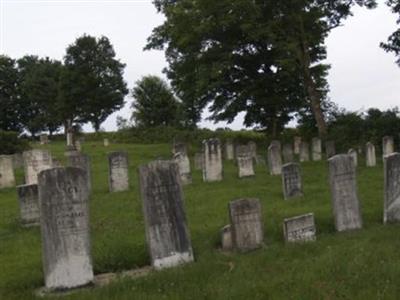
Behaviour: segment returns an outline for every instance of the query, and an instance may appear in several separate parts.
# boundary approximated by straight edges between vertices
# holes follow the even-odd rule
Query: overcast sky
[[[84,33],[96,36],[105,35],[111,40],[118,58],[127,65],[124,76],[130,89],[144,75],[152,74],[164,77],[161,70],[167,65],[162,51],[142,51],[147,39],[153,28],[163,22],[163,16],[158,14],[150,0],[97,1],[93,0],[82,1],[74,0],[63,1],[53,0],[38,1],[32,0],[0,0],[0,53],[16,58],[29,54],[49,57],[61,60],[67,46]],[[400,68],[395,65],[393,55],[385,53],[379,46],[396,28],[396,16],[380,1],[378,10],[354,9],[355,15],[346,21],[343,27],[335,29],[327,39],[328,53],[328,62],[332,67],[328,78],[331,90],[330,95],[332,100],[348,110],[364,110],[370,107],[385,109],[400,106]],[[116,116],[121,115],[129,119],[131,98],[127,98],[125,108],[109,117],[102,125],[107,131],[116,129]],[[201,127],[215,128],[225,126],[225,123],[214,124],[202,120]],[[229,127],[236,129],[242,128],[242,118],[238,117]],[[84,129],[92,129],[89,125]]]

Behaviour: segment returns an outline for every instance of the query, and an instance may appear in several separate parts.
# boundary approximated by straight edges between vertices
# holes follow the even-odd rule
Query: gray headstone
[[[35,184],[31,185],[23,185],[17,186],[17,191],[20,209],[21,223],[26,226],[31,226],[40,225],[40,214],[38,194],[38,186]]]
[[[326,153],[327,159],[328,159],[336,155],[336,153],[335,142],[333,141],[326,141],[325,146]]]
[[[214,139],[204,140],[202,145],[203,147],[204,162],[203,169],[203,180],[206,182],[221,181],[223,178],[223,168],[221,150],[221,145],[219,139]]]
[[[129,190],[129,185],[128,158],[128,154],[125,152],[113,152],[108,154],[109,168],[109,188],[110,192],[116,192],[125,191]]]
[[[362,223],[361,210],[358,196],[356,178],[356,170],[353,159],[350,155],[343,154],[341,155],[337,155],[329,159],[330,186],[331,188],[333,212],[335,223],[335,227],[337,231],[343,231],[362,228]]]
[[[222,250],[226,251],[230,251],[233,249],[232,236],[231,229],[231,225],[225,225],[221,230],[221,240]]]
[[[107,147],[110,145],[108,137],[107,139],[106,137],[103,141],[104,146]]]
[[[307,214],[291,218],[284,219],[284,225],[283,223],[285,242],[301,242],[316,241],[316,231],[314,217],[313,213]]]
[[[310,161],[310,157],[309,144],[305,142],[302,142],[300,145],[300,157],[299,155],[300,162],[306,162]]]
[[[312,157],[313,161],[320,161],[322,158],[322,143],[320,138],[315,137],[315,138],[312,139]]]
[[[202,170],[203,166],[204,155],[201,153],[195,153],[194,162],[195,170]]]
[[[49,143],[48,136],[47,134],[41,134],[40,137],[40,144],[43,145],[47,144]]]
[[[235,154],[236,160],[239,156],[240,157],[252,156],[251,150],[249,145],[237,145],[235,150]]]
[[[392,136],[384,136],[382,140],[382,150],[383,156],[389,155],[393,153],[394,151],[394,141]]]
[[[389,155],[384,158],[384,195],[385,193],[384,202],[384,223],[399,222],[400,220],[400,153],[394,153]]]
[[[85,172],[81,169],[77,168],[56,168],[43,171],[39,174],[38,184],[41,219],[41,228],[43,255],[43,265],[46,288],[52,290],[70,289],[86,285],[93,281],[93,273],[90,249],[89,214],[89,207],[88,203],[89,195],[86,182],[87,181]]]
[[[14,168],[13,161],[13,156],[11,155],[0,155],[0,189],[5,188],[14,187],[16,183],[15,182]]]
[[[66,139],[67,143],[67,147],[71,147],[74,148],[74,137],[73,132],[67,132]]]
[[[89,193],[90,193],[92,189],[92,185],[91,183],[92,179],[91,172],[91,163],[90,158],[88,155],[80,153],[81,152],[76,152],[68,157],[69,161],[69,166],[83,169],[85,171],[87,180],[87,185]]]
[[[174,160],[178,165],[180,175],[182,184],[186,185],[192,183],[192,178],[190,166],[190,161],[186,153],[179,152],[174,154]]]
[[[376,156],[375,147],[372,143],[368,142],[366,145],[366,163],[367,167],[372,167],[376,166]]]
[[[271,175],[279,175],[281,174],[282,162],[281,154],[279,148],[276,144],[271,144],[268,148],[268,164],[269,170]]]
[[[255,174],[253,164],[254,159],[250,156],[241,156],[237,158],[237,161],[239,173],[239,178],[247,177],[256,175]]]
[[[300,154],[300,145],[302,140],[301,137],[297,136],[295,136],[294,139],[294,153],[296,154]]]
[[[296,163],[291,163],[283,165],[282,170],[282,179],[284,199],[289,199],[295,197],[299,197],[303,196],[302,180],[301,175],[300,165]]]
[[[257,160],[258,159],[257,156],[257,144],[255,142],[251,141],[248,144],[249,149],[250,153],[251,156],[256,163],[258,163]]]
[[[358,155],[357,150],[353,149],[349,149],[348,153],[352,158],[354,161],[355,166],[357,167],[358,165]]]
[[[81,152],[82,151],[82,147],[80,139],[79,141],[78,139],[75,143],[75,147],[78,152]]]
[[[235,249],[241,251],[249,251],[261,247],[263,243],[263,229],[261,211],[261,205],[259,199],[240,199],[229,202],[229,213],[231,225],[232,241]]]
[[[232,140],[227,140],[225,143],[225,159],[228,160],[233,160],[234,158],[234,145]]]
[[[274,145],[274,146],[278,147],[280,153],[282,152],[282,148],[281,143],[279,140],[272,140],[270,144],[270,145]]]
[[[25,180],[25,184],[37,184],[38,180],[38,175],[41,171],[53,168],[53,163],[52,158],[50,152],[46,150],[35,149],[33,150],[23,152],[24,166]]]
[[[147,243],[149,248],[152,264],[156,269],[166,268],[193,261],[193,254],[188,226],[186,220],[182,187],[180,182],[178,165],[173,162],[159,160],[139,167],[140,190],[143,203],[143,208],[145,223]]]
[[[285,144],[284,143],[282,152],[283,154],[283,160],[285,163],[289,163],[294,161],[294,156],[293,149],[291,144]]]

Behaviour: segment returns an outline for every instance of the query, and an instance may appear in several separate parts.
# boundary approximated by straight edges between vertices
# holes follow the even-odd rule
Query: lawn
[[[161,271],[153,271],[145,277],[119,280],[105,287],[84,289],[63,297],[62,299],[296,299],[400,299],[400,225],[382,225],[383,205],[383,171],[381,161],[375,168],[366,168],[363,159],[359,159],[357,176],[364,226],[362,230],[337,234],[334,229],[328,178],[328,166],[326,161],[302,163],[305,197],[288,201],[283,201],[281,178],[277,176],[270,176],[265,165],[257,165],[255,178],[237,179],[237,170],[233,162],[224,161],[224,181],[216,183],[202,183],[201,171],[193,171],[193,184],[184,188],[186,212],[195,256],[195,263]],[[145,242],[145,233],[138,186],[137,166],[160,157],[169,158],[171,151],[169,144],[151,145],[119,144],[105,148],[99,143],[85,143],[82,150],[91,156],[92,162],[93,191],[90,204],[90,219],[93,262],[95,274],[130,270],[148,265],[150,261]],[[0,299],[35,299],[34,291],[44,285],[41,258],[41,242],[39,228],[22,228],[19,223],[19,212],[16,189],[0,189]],[[220,229],[228,223],[228,202],[242,197],[256,197],[262,202],[265,239],[265,247],[246,254],[220,252]],[[315,212],[317,231],[317,241],[313,243],[290,245],[283,243],[282,219],[309,212]],[[128,150],[130,162],[130,191],[110,194],[108,190],[108,180],[107,151]],[[49,146],[53,156],[65,162],[62,143],[55,143]],[[23,171],[17,170],[18,183],[22,183]],[[259,149],[259,153],[266,156],[266,149]]]

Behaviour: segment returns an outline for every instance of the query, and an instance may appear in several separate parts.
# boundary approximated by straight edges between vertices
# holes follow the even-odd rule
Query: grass
[[[326,161],[302,163],[305,197],[284,202],[281,187],[281,178],[269,175],[264,165],[257,165],[255,178],[237,179],[237,169],[232,162],[224,162],[224,181],[217,183],[203,183],[200,171],[193,171],[193,184],[184,188],[186,210],[196,262],[179,267],[152,273],[145,277],[136,279],[123,279],[101,288],[83,290],[63,297],[63,299],[274,299],[397,299],[400,294],[400,225],[382,225],[383,203],[383,172],[381,164],[373,168],[364,168],[364,161],[360,160],[358,171],[358,185],[364,224],[363,230],[337,234],[334,230]],[[153,145],[118,144],[105,148],[99,143],[85,143],[82,149],[92,158],[93,192],[90,205],[92,251],[95,274],[133,269],[148,265],[150,261],[146,247],[143,219],[139,194],[137,170],[138,165],[160,157],[169,158],[171,149],[167,144]],[[22,228],[19,223],[19,211],[15,188],[13,188],[0,190],[0,299],[35,299],[34,290],[43,286],[40,233],[38,228]],[[242,197],[256,197],[262,202],[266,246],[248,254],[224,253],[219,250],[220,229],[228,223],[228,202]],[[317,231],[317,243],[285,245],[283,240],[282,219],[309,212],[315,212]],[[108,193],[107,174],[107,151],[128,150],[130,162],[130,192]],[[62,144],[54,143],[49,147],[56,158],[65,161]],[[18,183],[22,183],[23,171],[17,170]]]

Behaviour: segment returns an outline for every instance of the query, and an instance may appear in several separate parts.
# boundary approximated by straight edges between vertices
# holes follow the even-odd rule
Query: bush
[[[18,133],[15,132],[5,131],[0,130],[0,154],[9,154],[20,153],[30,148],[28,140],[24,139],[18,137]]]

